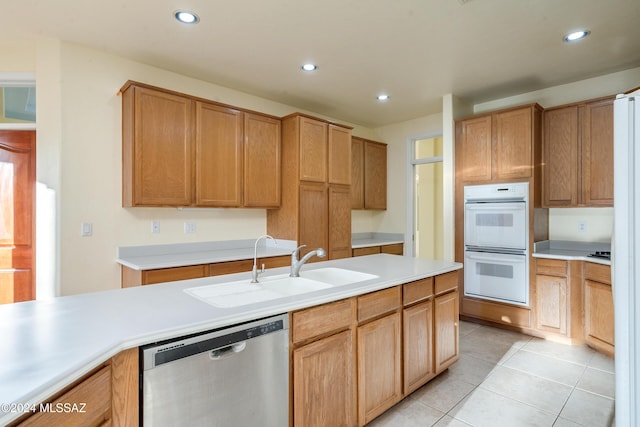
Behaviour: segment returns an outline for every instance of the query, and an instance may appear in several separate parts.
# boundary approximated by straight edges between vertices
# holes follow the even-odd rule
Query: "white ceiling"
[[[206,0],[0,0],[0,33],[4,40],[46,36],[86,45],[175,72],[346,121],[372,127],[403,121],[441,111],[442,95],[450,93],[474,103],[482,102],[640,66],[640,0]],[[198,13],[202,21],[193,27],[180,24],[172,17],[176,9],[189,9]],[[588,28],[592,36],[570,45],[561,40],[569,30]],[[316,62],[320,67],[313,75],[299,70],[303,62]],[[392,97],[385,103],[376,102],[375,96],[383,91]]]

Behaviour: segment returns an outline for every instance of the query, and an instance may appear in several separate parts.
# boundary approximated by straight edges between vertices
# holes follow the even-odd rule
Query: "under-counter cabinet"
[[[319,246],[326,250],[329,259],[351,257],[350,159],[351,155],[351,129],[301,114],[293,114],[282,119],[282,203],[280,209],[267,210],[267,233],[285,239],[297,241],[300,245],[304,244],[308,247],[301,251],[301,255]],[[309,261],[316,261],[316,256]]]
[[[373,246],[354,248],[352,251],[352,256],[361,256],[382,253],[397,255],[403,255],[404,246],[403,243],[397,243],[395,244],[389,244],[385,245]]]
[[[583,342],[582,309],[582,292],[581,279],[582,261],[573,261],[539,258],[535,258],[535,321],[536,329],[544,336],[568,343],[579,344]]]
[[[123,100],[123,206],[267,207],[271,208],[280,206],[280,119],[147,85],[129,81],[121,89]]]
[[[418,389],[436,375],[434,361],[434,336],[433,327],[434,323],[433,296],[433,278],[428,278],[403,285],[403,364],[404,368],[403,383],[403,392],[405,396]]]
[[[351,298],[298,311],[291,314],[291,334],[292,362],[291,367],[292,383],[292,425],[297,427],[356,426],[356,388],[355,383],[356,373],[354,320],[356,313],[356,298]]]
[[[605,98],[552,108],[545,110],[543,124],[544,128],[543,149],[544,164],[543,171],[543,202],[545,207],[613,206],[613,97]]]
[[[94,427],[92,426],[126,427],[138,425],[138,349],[134,348],[121,352],[112,358],[103,365],[74,383],[49,400],[35,405],[35,412],[10,424],[11,427],[63,426]]]
[[[614,311],[610,266],[591,263],[586,262],[584,266],[584,330],[586,343],[596,349],[610,356],[614,355]]]
[[[391,288],[375,292],[358,297],[357,361],[358,383],[358,424],[362,426],[368,423],[401,400],[402,396],[402,346],[402,331],[400,310],[401,306],[401,286]]]
[[[435,368],[436,374],[441,373],[459,359],[459,303],[458,280],[458,272],[454,272],[456,271],[436,276],[435,275],[434,286],[435,297],[434,302],[434,314]]]

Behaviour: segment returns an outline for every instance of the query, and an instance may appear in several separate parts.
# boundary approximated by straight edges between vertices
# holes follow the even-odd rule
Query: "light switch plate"
[[[151,232],[155,234],[160,233],[160,222],[157,220],[153,220],[151,224]]]
[[[85,222],[81,224],[81,236],[83,237],[87,237],[92,236],[92,223],[86,222]]]
[[[196,232],[196,223],[194,222],[184,222],[184,233],[187,234],[191,234]]]

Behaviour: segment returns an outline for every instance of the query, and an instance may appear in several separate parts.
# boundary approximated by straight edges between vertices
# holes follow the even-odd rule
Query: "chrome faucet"
[[[277,241],[269,235],[264,235],[256,239],[254,247],[254,261],[252,269],[252,276],[251,283],[258,283],[258,278],[259,274],[264,273],[265,268],[263,263],[261,270],[258,270],[257,265],[257,249],[258,243],[261,239],[265,239],[267,238],[273,240],[277,246]]]
[[[323,248],[318,248],[304,255],[302,259],[298,259],[300,249],[307,246],[305,245],[301,245],[292,252],[291,257],[291,268],[290,277],[299,277],[299,273],[300,269],[304,263],[310,259],[314,255],[320,258],[324,258],[327,254]]]

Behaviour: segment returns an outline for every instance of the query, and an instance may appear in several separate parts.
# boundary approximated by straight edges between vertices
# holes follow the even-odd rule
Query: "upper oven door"
[[[526,203],[522,202],[494,202],[474,203],[466,202],[465,207],[465,245],[469,247],[526,250],[528,241],[528,218]]]

